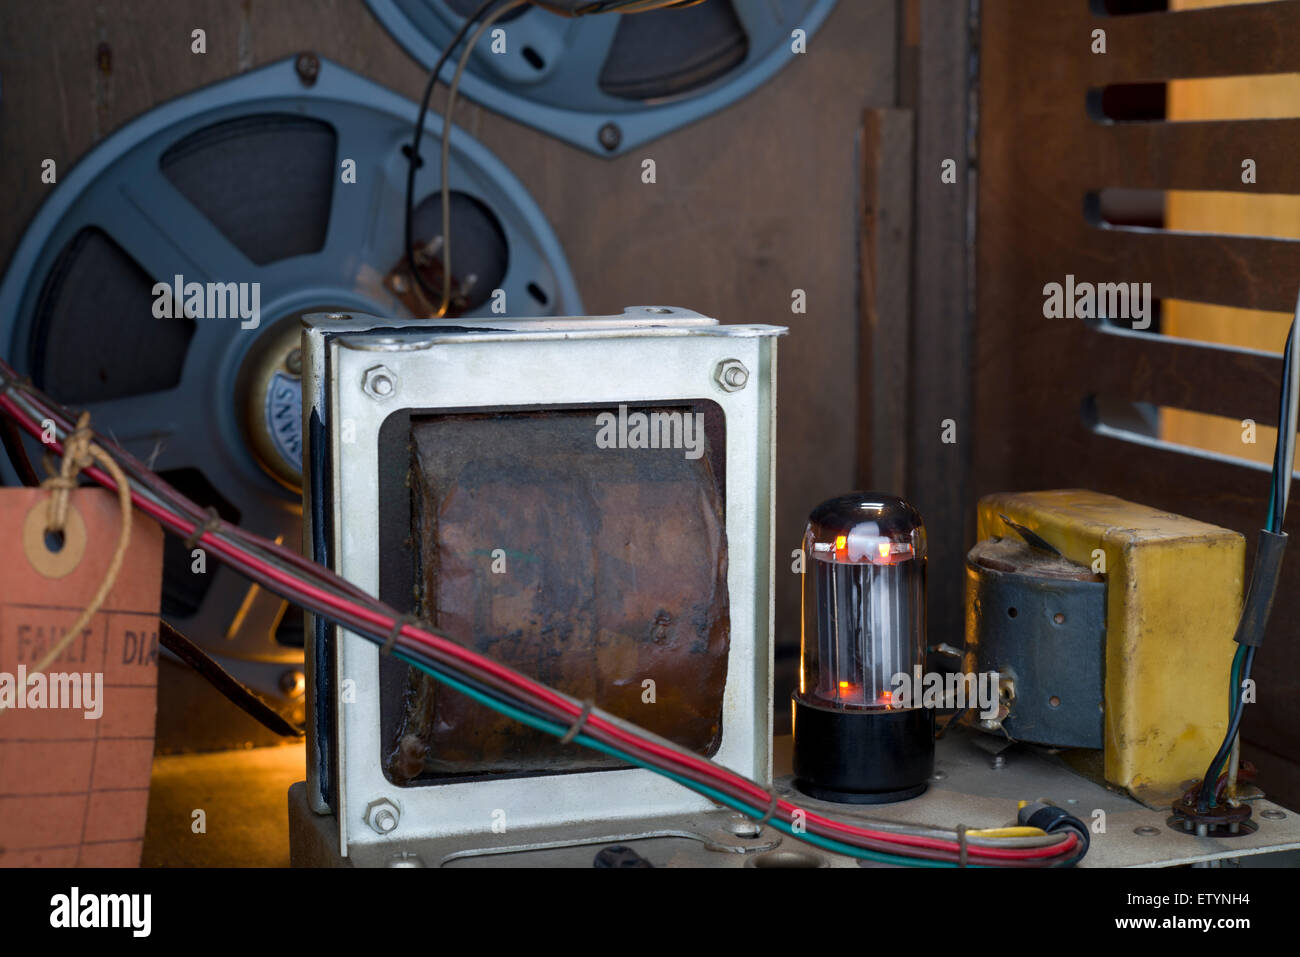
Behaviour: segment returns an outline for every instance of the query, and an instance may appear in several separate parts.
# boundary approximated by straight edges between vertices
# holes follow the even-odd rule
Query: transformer
[[[688,310],[648,306],[613,317],[432,322],[416,326],[342,313],[310,317],[305,321],[305,542],[308,555],[450,638],[754,778],[771,780],[772,504],[776,326],[724,326]],[[305,798],[292,815],[311,814],[325,856],[376,864],[407,853],[427,862],[490,850],[509,835],[545,829],[549,835],[583,822],[638,821],[712,810],[712,802],[656,775],[536,734],[383,656],[372,643],[315,619],[308,637],[309,763]]]

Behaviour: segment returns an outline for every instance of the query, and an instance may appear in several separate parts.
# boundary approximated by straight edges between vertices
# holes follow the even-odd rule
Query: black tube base
[[[931,709],[912,709],[889,711],[847,711],[823,708],[794,697],[793,770],[797,789],[819,800],[857,804],[882,804],[909,799],[924,793],[934,769],[934,717]]]

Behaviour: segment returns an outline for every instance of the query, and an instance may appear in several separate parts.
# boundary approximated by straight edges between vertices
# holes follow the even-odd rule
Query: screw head
[[[622,135],[620,127],[616,124],[612,122],[608,122],[601,126],[598,132],[598,140],[605,149],[611,152],[616,149],[621,145]]]
[[[1000,754],[993,756],[990,762],[991,769],[1000,770],[1005,766],[1006,760],[1004,756]]]
[[[1271,820],[1281,820],[1286,818],[1286,813],[1279,809],[1270,808],[1260,811],[1260,817]]]
[[[295,64],[295,70],[300,80],[304,86],[313,86],[319,76],[320,64],[319,58],[313,52],[305,52],[298,55]]]
[[[749,370],[737,359],[728,359],[719,363],[715,369],[714,377],[719,386],[726,392],[735,392],[745,388],[749,377]]]
[[[363,391],[373,399],[380,401],[387,399],[395,394],[397,387],[397,379],[396,374],[386,367],[379,365],[367,369],[363,376]]]
[[[378,834],[389,834],[397,828],[400,818],[400,811],[392,801],[386,798],[380,798],[370,802],[366,809],[365,821]]]
[[[286,371],[295,376],[300,376],[302,372],[302,353],[300,348],[293,348],[287,355],[284,363]]]
[[[1151,825],[1142,825],[1134,828],[1134,833],[1140,836],[1158,836],[1161,832],[1159,828]]]

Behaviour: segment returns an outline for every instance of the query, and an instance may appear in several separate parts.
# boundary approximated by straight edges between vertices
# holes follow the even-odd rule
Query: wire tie
[[[395,619],[393,626],[381,647],[381,654],[386,655],[390,655],[402,629],[408,625],[414,625],[418,624],[420,620],[415,616],[410,614],[406,614]]]
[[[963,824],[957,825],[957,831],[959,847],[959,867],[964,868],[968,866],[967,827]]]
[[[770,794],[770,802],[767,811],[757,822],[760,829],[768,824],[768,823],[777,810],[779,798],[776,792],[772,791]]]
[[[199,540],[205,535],[216,530],[219,526],[221,519],[215,508],[209,507],[206,511],[207,517],[205,521],[194,529],[189,536],[185,538],[184,543],[187,550],[192,550],[197,547]]]
[[[593,707],[593,704],[591,700],[584,701],[582,710],[577,720],[560,739],[560,744],[569,744],[580,733],[588,718]]]

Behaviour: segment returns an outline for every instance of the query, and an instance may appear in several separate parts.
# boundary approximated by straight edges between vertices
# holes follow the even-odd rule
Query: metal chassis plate
[[[774,752],[775,790],[800,806],[837,818],[935,826],[993,827],[1014,823],[1018,800],[1048,799],[1091,824],[1096,810],[1104,811],[1105,831],[1092,833],[1089,852],[1081,868],[1128,867],[1217,866],[1225,861],[1300,849],[1300,815],[1262,798],[1251,802],[1258,831],[1252,835],[1226,840],[1191,836],[1167,827],[1168,810],[1151,810],[1125,795],[1100,786],[1072,771],[1062,760],[1042,749],[1024,746],[1002,752],[1003,766],[995,770],[977,732],[956,728],[937,741],[936,776],[925,794],[906,802],[867,809],[812,800],[794,789],[789,772],[791,738],[776,738]],[[693,814],[656,816],[572,826],[514,830],[495,835],[485,827],[477,833],[426,841],[393,840],[354,847],[350,861],[339,856],[334,818],[310,812],[302,785],[294,785],[289,798],[292,854],[294,866],[456,866],[473,858],[492,866],[589,866],[597,849],[610,844],[628,843],[656,866],[737,867],[754,866],[857,867],[855,859],[820,850],[767,827],[754,839],[736,835],[739,815],[716,808]]]

